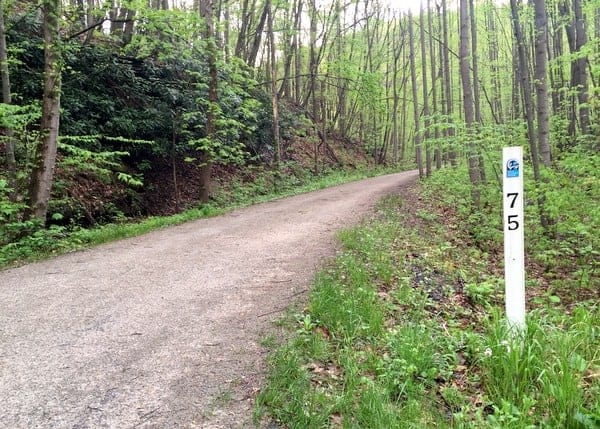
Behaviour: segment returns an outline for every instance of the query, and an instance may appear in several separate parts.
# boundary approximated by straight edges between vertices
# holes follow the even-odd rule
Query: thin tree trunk
[[[272,97],[272,111],[273,119],[272,128],[274,144],[274,167],[277,173],[278,173],[280,169],[281,151],[280,146],[279,123],[278,90],[277,92],[277,74],[276,51],[275,41],[273,27],[273,17],[274,13],[271,0],[267,0],[266,6],[268,9],[267,28],[267,32],[269,40],[270,56],[271,85]]]
[[[267,9],[266,4],[263,8],[257,27],[255,32],[253,44],[250,52],[247,58],[247,64],[251,66],[251,67],[255,65],[262,39],[262,36],[266,20],[267,14]]]
[[[475,120],[473,96],[469,63],[469,31],[468,0],[460,0],[460,20],[460,47],[459,51],[460,59],[459,63],[463,97],[463,103],[465,119],[467,130],[468,164],[469,176],[472,187],[471,193],[475,206],[478,207],[480,202],[479,190],[480,176],[478,162],[478,158],[474,143],[473,128]]]
[[[565,82],[562,64],[558,63],[553,65],[550,69],[550,76],[552,87],[552,109],[554,115],[564,114],[565,110],[564,91],[562,91]],[[563,55],[563,30],[561,25],[559,25],[559,18],[556,5],[552,3],[551,11],[552,31],[552,47],[550,51],[552,55],[548,57],[558,62]]]
[[[577,53],[577,58],[572,61],[572,87],[577,90],[578,108],[578,114],[580,127],[582,134],[586,135],[590,133],[589,117],[588,96],[587,61],[587,55],[581,55],[582,50],[587,41],[587,36],[585,28],[585,22],[582,10],[581,0],[573,0],[574,23],[575,33],[575,49],[573,53]]]
[[[240,15],[240,27],[238,32],[238,36],[234,52],[234,55],[239,58],[247,58],[248,54],[247,50],[248,44],[248,28],[252,21],[251,18],[254,12],[254,3],[250,7],[248,1],[249,0],[243,0]]]
[[[401,43],[398,39],[397,31],[399,31],[399,25],[394,25],[393,30],[393,37],[394,43],[390,45],[393,46],[393,60],[392,83],[393,100],[392,115],[392,129],[391,133],[392,145],[392,159],[394,164],[398,164],[398,116],[399,100],[398,77],[398,64],[404,44],[404,39]]]
[[[420,37],[421,61],[421,73],[423,101],[424,129],[425,157],[425,169],[427,178],[431,175],[432,163],[429,138],[430,138],[430,133],[429,129],[430,121],[429,105],[428,100],[429,96],[427,74],[426,46],[425,35],[424,10],[422,1],[419,15]]]
[[[313,145],[314,167],[314,174],[317,175],[319,171],[318,160],[318,101],[316,91],[316,85],[318,68],[317,49],[316,45],[317,37],[317,17],[316,0],[309,0],[310,37],[310,54],[309,69],[310,73],[309,92],[307,99],[311,96],[312,104],[311,110],[314,128],[314,141]]]
[[[518,60],[518,74],[523,96],[525,115],[527,123],[527,131],[532,160],[532,164],[535,180],[539,181],[539,160],[537,146],[535,139],[534,120],[534,112],[532,94],[532,89],[529,74],[529,69],[524,36],[521,27],[517,3],[517,0],[510,0],[510,5],[513,24],[513,29],[517,48]]]
[[[476,13],[473,0],[469,0],[470,22],[471,46],[471,59],[473,78],[473,96],[475,119],[476,123],[481,124],[483,123],[481,111],[480,95],[479,69],[478,69],[477,40]]]
[[[293,29],[294,27],[290,21],[290,17],[293,15],[295,8],[295,2],[291,2],[290,7],[292,9],[285,11],[286,21],[285,29],[282,34],[283,58],[283,74],[280,87],[278,91],[278,98],[291,98],[291,86],[290,79],[294,47],[293,38]]]
[[[302,0],[298,0],[295,18],[294,44],[295,50],[294,54],[295,82],[295,102],[299,105],[301,104],[302,90],[302,83],[301,79],[302,67],[302,55],[301,50],[302,44],[302,40],[300,36],[302,21],[302,14],[303,2]]]
[[[448,15],[447,10],[447,0],[442,0],[442,17],[443,39],[443,59],[444,81],[444,90],[446,106],[445,113],[448,122],[452,121],[453,108],[452,89],[452,85],[450,69],[449,46]],[[450,149],[448,154],[450,161],[453,166],[456,165],[457,161],[456,153],[454,149]],[[445,132],[447,137],[450,139],[455,136],[454,128],[450,126],[446,128]]]
[[[546,4],[545,0],[534,0],[535,10],[535,67],[534,78],[536,90],[537,102],[538,144],[542,162],[547,167],[551,166],[551,153],[549,139],[550,130],[549,123],[549,112],[548,99],[547,76],[547,25]]]
[[[412,93],[413,101],[414,133],[415,156],[420,178],[424,178],[424,172],[422,158],[421,137],[418,99],[418,95],[415,54],[413,23],[413,19],[409,10],[408,17],[409,47],[410,68],[411,74]]]
[[[433,12],[431,8],[430,0],[427,0],[428,19],[429,43],[430,68],[432,89],[431,93],[432,97],[432,114],[435,119],[437,116],[438,103],[437,90],[437,71],[435,51],[435,41],[436,35],[434,34],[433,23]],[[439,128],[435,125],[434,134],[435,145],[434,154],[434,158],[436,169],[441,169],[442,165],[441,156],[441,152],[438,141],[439,141]]]
[[[495,5],[493,1],[489,0],[486,6],[486,27],[488,35],[488,56],[490,68],[492,89],[492,115],[496,123],[499,124],[504,123],[504,115],[502,101],[502,96],[500,74],[498,62],[498,52],[499,48],[498,37],[496,27],[496,18],[494,17]]]
[[[59,23],[61,12],[61,0],[44,0],[41,7],[44,24],[44,84],[42,105],[41,134],[36,150],[30,185],[28,217],[36,218],[45,223],[53,183],[56,160],[58,135],[60,118],[61,72],[61,53]]]

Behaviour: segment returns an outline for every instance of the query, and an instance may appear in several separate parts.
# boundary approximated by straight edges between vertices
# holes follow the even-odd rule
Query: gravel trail
[[[222,216],[193,222],[13,269],[0,272],[0,428],[252,428],[251,408],[265,371],[265,353],[259,341],[282,311],[307,290],[316,271],[335,250],[335,231],[357,222],[382,197],[417,179],[414,171],[364,180],[237,210]]]

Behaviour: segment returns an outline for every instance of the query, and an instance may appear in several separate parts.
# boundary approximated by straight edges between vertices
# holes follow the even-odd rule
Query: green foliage
[[[552,222],[546,234],[540,234],[540,240],[534,248],[537,257],[553,270],[574,269],[579,272],[581,283],[593,286],[589,283],[598,278],[600,263],[600,212],[596,209],[600,201],[600,156],[596,153],[578,151],[565,154],[556,163],[556,168],[544,171],[544,178],[535,195],[544,199],[544,211]]]
[[[30,223],[25,223],[20,221],[20,215],[26,206],[21,202],[15,202],[11,201],[10,196],[13,191],[8,185],[6,180],[0,177],[0,246],[6,245],[21,235],[36,229],[37,225]],[[0,259],[0,266],[2,262]]]
[[[527,204],[525,208],[526,244],[528,253],[553,272],[575,273],[581,286],[596,287],[599,278],[600,212],[594,208],[600,203],[600,163],[598,153],[583,151],[575,151],[563,154],[552,169],[544,169],[542,180],[537,184],[532,181],[530,169],[526,169],[525,191]],[[475,245],[486,252],[499,247],[502,242],[501,203],[498,184],[491,182],[480,188],[482,205],[476,212],[470,204],[470,185],[463,179],[467,174],[465,166],[444,170],[431,177],[425,188],[426,195],[457,212],[461,224],[466,226]],[[540,226],[539,201],[543,201],[544,215],[550,224],[546,229]],[[490,164],[499,164],[497,154]]]
[[[376,219],[340,234],[344,247],[332,265],[318,276],[310,296],[307,310],[296,318],[296,332],[288,342],[272,355],[268,381],[257,401],[256,418],[269,414],[283,425],[307,427],[406,427],[514,428],[553,427],[594,428],[599,424],[600,359],[600,308],[595,300],[579,301],[575,311],[566,311],[561,300],[552,300],[553,295],[543,297],[539,282],[532,278],[527,284],[540,306],[529,314],[525,337],[513,336],[502,316],[501,283],[495,275],[499,267],[495,244],[488,238],[496,234],[498,212],[491,210],[472,221],[471,205],[461,202],[461,195],[469,195],[463,184],[465,171],[445,170],[427,181],[427,198],[411,210],[396,198],[387,198],[379,204]],[[477,246],[482,244],[495,255],[492,259]]]

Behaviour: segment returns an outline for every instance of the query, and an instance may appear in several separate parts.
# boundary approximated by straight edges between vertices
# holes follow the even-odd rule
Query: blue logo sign
[[[508,178],[512,178],[519,177],[519,172],[520,168],[519,161],[516,159],[510,159],[507,161],[506,168],[506,177]]]

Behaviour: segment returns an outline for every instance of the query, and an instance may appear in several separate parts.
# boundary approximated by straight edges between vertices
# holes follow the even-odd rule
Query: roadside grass
[[[450,204],[434,199],[436,193],[453,182],[441,176],[432,181],[423,199],[390,197],[381,200],[375,218],[339,234],[343,249],[331,264],[318,275],[304,310],[287,321],[292,328],[289,339],[274,348],[270,357],[267,383],[256,400],[255,417],[257,422],[272,420],[288,428],[413,428],[436,427],[463,428],[600,428],[600,311],[597,299],[579,300],[576,307],[565,307],[543,288],[543,281],[530,280],[530,299],[526,335],[518,339],[508,332],[503,315],[503,290],[498,254],[490,240],[483,249],[474,245],[475,238],[464,222],[469,213],[460,214],[460,204]]]
[[[190,221],[219,215],[237,208],[321,189],[365,178],[399,171],[398,169],[380,168],[363,168],[350,171],[332,170],[314,178],[309,172],[300,177],[296,175],[282,175],[278,179],[273,171],[261,170],[256,173],[253,181],[243,183],[238,180],[225,184],[216,184],[211,203],[188,209],[175,215],[140,219],[125,219],[121,222],[102,225],[92,228],[84,228],[52,225],[46,230],[34,222],[15,222],[14,224],[0,225],[0,233],[4,229],[15,229],[15,235],[23,236],[19,240],[0,246],[0,269],[46,258],[117,240],[141,235],[151,231],[184,223]]]

